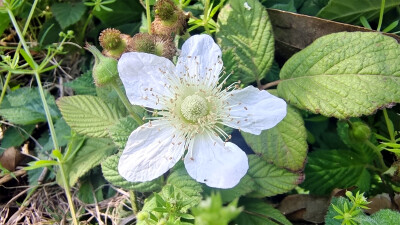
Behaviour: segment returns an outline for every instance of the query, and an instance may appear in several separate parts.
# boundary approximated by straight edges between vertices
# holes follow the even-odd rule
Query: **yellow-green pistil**
[[[207,115],[209,111],[208,105],[206,99],[198,95],[194,94],[194,95],[187,96],[183,101],[181,105],[181,113],[183,117],[187,120],[191,122],[196,122],[201,118]]]

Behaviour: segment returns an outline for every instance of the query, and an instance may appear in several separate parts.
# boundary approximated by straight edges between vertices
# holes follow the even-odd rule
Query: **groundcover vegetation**
[[[400,0],[203,0],[132,0],[44,1],[2,0],[0,4],[0,117],[1,121],[0,140],[0,224],[181,224],[212,225],[237,224],[242,225],[281,224],[398,224],[400,220],[400,124],[400,85]]]

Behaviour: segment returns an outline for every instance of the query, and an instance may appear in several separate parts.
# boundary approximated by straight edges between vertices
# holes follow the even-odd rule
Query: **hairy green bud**
[[[125,52],[126,46],[127,48],[127,43],[129,39],[129,35],[122,34],[119,30],[112,28],[107,28],[100,33],[99,40],[101,46],[102,46],[103,50],[103,54],[109,57],[116,58],[114,59],[119,59],[123,52]]]
[[[354,122],[350,124],[349,135],[350,139],[354,140],[355,141],[364,141],[369,139],[371,135],[371,131],[369,127],[369,126],[362,122],[357,121],[359,122]]]
[[[143,52],[153,54],[167,58],[172,59],[176,52],[176,48],[173,41],[170,37],[163,35],[152,35],[145,33],[139,33],[134,36],[129,40],[127,50],[135,52]]]
[[[87,43],[86,48],[90,52],[94,55],[95,59],[95,64],[94,64],[92,73],[96,86],[102,86],[107,84],[115,80],[118,76],[117,64],[118,62],[116,59],[104,56],[96,47],[88,44]]]

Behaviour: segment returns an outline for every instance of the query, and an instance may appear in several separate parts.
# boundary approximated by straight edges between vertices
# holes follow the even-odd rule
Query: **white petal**
[[[260,91],[259,89],[252,86],[249,86],[243,89],[230,92],[231,95],[228,100],[231,110],[229,111],[230,117],[225,121],[223,123],[231,127],[239,129],[246,132],[258,135],[263,130],[270,129],[279,123],[286,115],[287,109],[287,105],[285,101],[271,94],[264,90]]]
[[[167,126],[155,120],[149,128],[149,123],[145,124],[133,131],[129,138],[125,148],[119,160],[118,169],[120,175],[129,181],[134,182],[143,182],[152,180],[162,175],[177,163],[181,158],[184,152],[184,138],[176,136],[174,134],[176,130],[171,126]]]
[[[176,68],[177,73],[176,74],[180,76],[189,75],[196,78],[195,81],[200,81],[209,86],[215,86],[219,80],[219,76],[221,72],[223,64],[221,59],[222,53],[220,48],[214,41],[211,36],[203,34],[204,35],[195,35],[191,37],[183,44],[181,54],[178,60]]]
[[[197,136],[193,139],[189,145],[189,150],[184,159],[185,166],[190,176],[199,182],[204,183],[211,187],[222,188],[231,188],[238,184],[240,180],[246,173],[248,169],[248,159],[246,155],[239,147],[234,144],[229,142],[225,143],[218,137],[212,134],[205,133]]]
[[[122,55],[118,63],[118,71],[126,91],[127,96],[132,104],[139,105],[156,109],[163,109],[162,100],[160,103],[159,98],[166,95],[170,95],[169,89],[165,86],[169,84],[167,77],[174,73],[175,67],[171,61],[165,58],[150,54],[135,52],[130,52]],[[164,74],[160,70],[165,71],[169,74]]]

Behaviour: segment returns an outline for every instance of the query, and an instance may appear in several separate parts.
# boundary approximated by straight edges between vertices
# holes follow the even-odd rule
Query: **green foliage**
[[[316,150],[318,151],[311,152],[308,157],[308,162],[305,169],[306,179],[302,185],[312,193],[321,195],[330,193],[335,188],[346,188],[355,185],[363,192],[368,191],[370,185],[371,173],[366,169],[367,165],[370,165],[374,158],[368,157],[369,158],[360,157],[359,153],[349,150]]]
[[[112,155],[103,161],[101,164],[103,175],[107,181],[116,186],[118,186],[128,190],[131,190],[143,192],[147,192],[159,190],[161,189],[162,185],[163,178],[161,177],[149,182],[136,182],[136,183],[128,181],[118,174],[118,163],[120,156],[118,155]]]
[[[262,131],[261,135],[254,135],[243,132],[241,132],[246,142],[252,149],[256,153],[261,156],[264,160],[281,168],[285,168],[294,171],[301,170],[304,166],[307,153],[307,143],[306,141],[307,135],[303,120],[299,112],[289,105],[286,117],[276,126],[270,129]]]
[[[29,88],[27,87],[18,89],[6,95],[5,100],[2,104],[0,111],[0,115],[10,122],[12,123],[24,125],[35,124],[39,122],[45,122],[46,120],[45,111],[44,111],[40,96],[37,88]],[[46,99],[49,106],[51,116],[54,118],[58,118],[60,115],[55,103],[54,97],[47,92],[45,92]]]
[[[278,86],[278,94],[294,106],[330,117],[342,118],[355,117],[372,114],[378,109],[394,102],[400,102],[400,96],[397,88],[400,81],[400,45],[392,38],[376,33],[367,33],[355,32],[353,33],[338,33],[327,35],[318,39],[312,44],[295,55],[286,62],[281,71],[281,81]]]
[[[4,132],[3,137],[1,140],[1,148],[7,148],[15,146],[21,146],[23,142],[29,138],[29,135],[31,135],[35,127],[34,125],[25,125],[27,126],[15,127],[10,127]],[[0,153],[1,155],[2,151],[0,148]]]
[[[296,4],[301,4],[302,1],[300,0],[261,0],[261,2],[265,7],[270,8],[276,9],[293,12],[296,12],[296,8],[295,3],[296,1]]]
[[[67,145],[69,141],[69,137],[71,136],[71,130],[69,126],[68,126],[63,118],[59,118],[56,122],[55,120],[55,128],[56,136],[58,143],[59,147],[62,147]],[[47,141],[44,143],[42,147],[43,147],[42,151],[46,151],[47,152],[54,149],[54,147],[53,142],[51,137],[47,137]]]
[[[92,76],[91,71],[88,71],[84,73],[79,77],[72,81],[65,83],[64,86],[72,88],[76,95],[96,95],[96,88],[94,84],[94,81]]]
[[[221,197],[223,202],[225,203],[233,201],[235,199],[245,195],[255,190],[255,183],[253,179],[248,175],[245,175],[235,187],[228,189],[224,189],[212,188],[205,185],[203,185],[204,192],[208,194],[206,195],[210,195],[213,193],[217,192]]]
[[[75,140],[71,145],[73,145],[69,147],[72,148],[74,153],[64,162],[64,171],[69,182],[69,186],[73,186],[77,182],[78,178],[82,176],[91,169],[100,164],[102,161],[115,152],[115,146],[111,140],[102,138],[87,138],[82,145],[79,139]],[[61,177],[60,170],[56,176],[59,178]]]
[[[330,0],[326,6],[317,14],[317,16],[323,18],[351,24],[358,23],[360,17],[363,16],[368,20],[372,20],[378,18],[379,16],[381,5],[381,1],[361,0],[350,0],[346,1],[338,0]],[[392,8],[396,7],[400,4],[400,0],[386,0],[385,5],[385,12]]]
[[[239,204],[244,207],[244,212],[239,215],[236,220],[235,219],[236,224],[257,225],[291,225],[291,223],[286,219],[284,215],[281,214],[279,210],[276,209],[270,205],[264,202],[260,199],[252,199],[246,198],[241,200]]]
[[[244,1],[246,0],[232,0],[224,7],[223,7],[218,17],[218,27],[216,35],[217,40],[223,51],[230,51],[231,48],[237,56],[238,71],[235,71],[235,76],[240,76],[239,78],[245,85],[263,79],[271,66],[273,61],[274,51],[274,42],[271,24],[266,9],[256,0]],[[244,7],[245,2],[252,8],[249,10]]]
[[[132,132],[134,130],[138,127],[137,123],[135,121],[132,117],[127,117],[120,119],[117,123],[109,128],[110,137],[119,148],[122,149],[124,148],[129,136]]]
[[[100,98],[95,96],[83,95],[73,96],[60,98],[57,103],[65,120],[70,127],[75,131],[81,134],[87,135],[93,137],[108,137],[108,128],[118,122],[118,120],[121,116],[120,112],[116,110],[113,106],[107,104]]]
[[[279,194],[285,193],[296,187],[298,183],[301,178],[301,175],[296,173],[291,172],[285,169],[280,168],[273,164],[270,164],[257,155],[248,155],[249,161],[249,169],[247,173],[254,181],[255,185],[253,187],[253,191],[250,196],[262,197],[267,196],[273,196]]]
[[[233,201],[224,207],[220,194],[211,194],[211,196],[204,200],[200,202],[198,206],[191,209],[192,213],[195,217],[195,225],[228,225],[229,220],[230,221],[239,215],[243,208],[237,208],[238,199]]]
[[[93,15],[100,19],[103,24],[109,27],[113,27],[118,26],[124,24],[135,22],[140,20],[140,17],[143,11],[143,7],[140,5],[139,1],[116,1],[110,4],[107,4],[107,8],[111,9],[112,11],[105,10],[95,11],[94,10]]]
[[[2,35],[6,28],[8,28],[10,21],[9,16],[8,18],[8,14],[4,13],[1,13],[0,11],[0,36]]]
[[[69,26],[79,21],[84,14],[86,10],[86,7],[83,2],[62,2],[58,3],[54,3],[51,7],[51,10],[55,18],[63,30]]]

